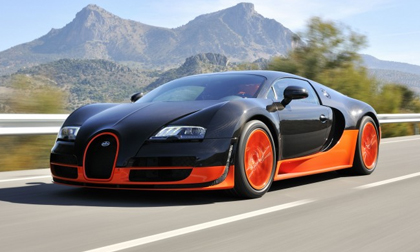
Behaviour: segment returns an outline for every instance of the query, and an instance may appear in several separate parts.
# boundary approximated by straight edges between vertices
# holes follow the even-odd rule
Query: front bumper
[[[54,183],[85,187],[152,190],[198,190],[229,189],[234,187],[234,171],[232,155],[234,145],[232,139],[214,139],[204,140],[200,142],[152,143],[143,146],[136,155],[125,160],[118,160],[118,155],[120,148],[117,136],[105,133],[94,138],[84,147],[83,156],[76,156],[78,152],[70,142],[62,142],[58,141],[52,149],[50,166]],[[105,140],[113,142],[117,146],[113,152],[106,151],[102,153],[101,147],[96,146],[95,139],[100,143]],[[118,166],[119,162],[126,166]]]
[[[138,182],[130,180],[130,173],[133,171],[145,170],[140,168],[115,168],[111,179],[107,180],[94,180],[85,177],[83,167],[66,167],[77,170],[77,178],[69,178],[57,175],[56,171],[62,168],[62,165],[51,163],[51,168],[53,176],[53,181],[58,184],[62,184],[82,187],[103,188],[126,189],[157,190],[204,190],[227,189],[233,188],[234,184],[234,166],[232,165],[225,167],[211,167],[191,168],[191,174],[185,179],[180,181],[162,182]],[[161,170],[170,170],[167,168],[162,168]],[[158,170],[154,168],[153,171]]]

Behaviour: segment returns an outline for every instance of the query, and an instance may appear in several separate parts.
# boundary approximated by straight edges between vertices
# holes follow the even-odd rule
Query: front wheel
[[[366,175],[370,174],[375,170],[377,163],[379,151],[379,132],[377,127],[375,123],[371,117],[366,116],[362,120],[360,125],[359,130],[357,145],[352,170],[354,174],[362,175]]]
[[[269,130],[265,124],[260,121],[255,120],[247,123],[242,131],[237,150],[237,156],[235,164],[235,184],[234,191],[238,196],[246,198],[257,198],[263,196],[269,189],[273,181],[275,170],[276,158],[273,138]]]

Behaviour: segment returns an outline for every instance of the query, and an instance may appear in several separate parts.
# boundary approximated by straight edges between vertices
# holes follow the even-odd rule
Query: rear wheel
[[[258,198],[265,194],[269,189],[272,183],[275,171],[276,156],[275,155],[274,141],[270,132],[266,125],[260,121],[255,120],[247,123],[244,128],[239,141],[235,166],[235,186],[234,191],[238,196],[248,198]]]
[[[375,123],[371,117],[366,116],[362,120],[360,125],[356,150],[352,169],[350,170],[355,174],[362,175],[366,175],[370,174],[375,170],[377,163],[379,151],[379,132],[377,127]]]

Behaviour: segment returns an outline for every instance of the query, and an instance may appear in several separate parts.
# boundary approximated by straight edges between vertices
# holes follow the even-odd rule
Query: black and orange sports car
[[[266,193],[274,181],[318,173],[345,169],[356,174],[371,174],[377,165],[380,136],[380,126],[374,109],[366,103],[351,98],[313,81],[288,73],[269,71],[240,71],[197,75],[181,78],[162,85],[143,96],[136,94],[131,97],[132,103],[116,104],[94,104],[81,107],[72,113],[63,124],[51,153],[51,167],[54,183],[86,187],[155,190],[200,190],[229,189],[241,197],[256,198]]]

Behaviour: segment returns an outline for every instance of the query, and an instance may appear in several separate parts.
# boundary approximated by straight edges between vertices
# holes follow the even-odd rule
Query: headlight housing
[[[172,140],[170,139],[179,140],[199,140],[204,138],[206,131],[206,129],[202,127],[198,126],[168,126],[159,131],[159,132],[150,138],[150,140]]]
[[[78,132],[80,128],[79,126],[65,126],[67,127],[62,127],[59,132],[57,137],[58,139],[67,140],[75,140]]]

